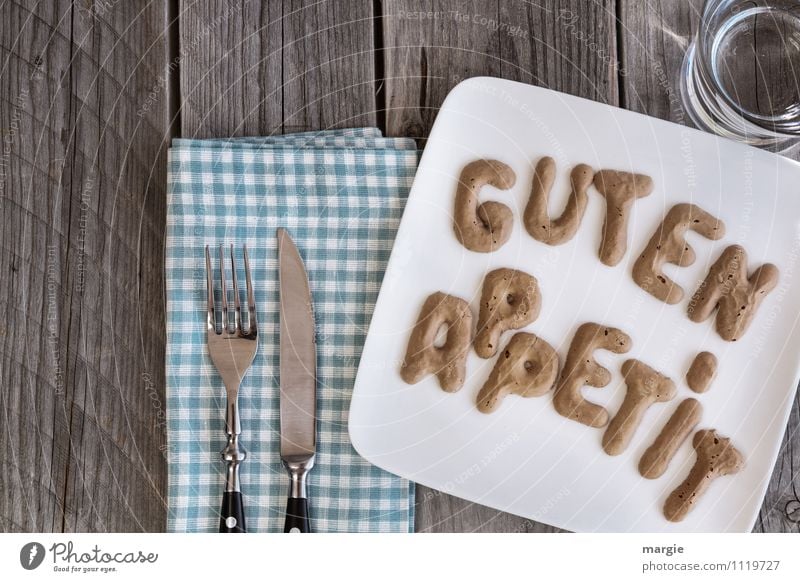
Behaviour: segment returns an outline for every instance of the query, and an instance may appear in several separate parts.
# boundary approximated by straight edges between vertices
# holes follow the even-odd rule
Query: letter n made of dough
[[[760,266],[748,278],[747,255],[743,247],[736,245],[731,245],[725,249],[717,260],[711,267],[707,276],[693,296],[688,308],[688,314],[691,321],[702,322],[709,318],[717,307],[716,329],[720,336],[727,341],[736,341],[742,337],[750,325],[762,301],[777,285],[779,273],[775,265],[767,263]]]

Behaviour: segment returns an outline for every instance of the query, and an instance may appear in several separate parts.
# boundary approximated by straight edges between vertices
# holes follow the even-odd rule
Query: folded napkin
[[[167,306],[167,348],[166,367],[169,483],[168,492],[168,531],[213,532],[218,529],[224,467],[219,455],[224,445],[225,389],[207,353],[205,324],[206,312],[205,245],[234,244],[241,259],[241,246],[247,243],[258,310],[259,350],[239,390],[242,426],[241,441],[249,455],[240,468],[248,532],[282,532],[289,480],[279,458],[279,401],[277,227],[287,227],[305,260],[314,302],[318,341],[317,460],[308,478],[312,530],[320,532],[413,532],[414,484],[369,464],[356,453],[348,439],[347,418],[354,379],[368,325],[417,163],[414,140],[385,138],[375,129],[366,128],[271,137],[218,140],[175,140],[169,153],[166,264]]]

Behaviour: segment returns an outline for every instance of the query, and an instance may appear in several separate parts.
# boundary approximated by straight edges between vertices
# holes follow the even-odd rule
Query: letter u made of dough
[[[608,411],[603,407],[585,399],[581,390],[586,386],[601,388],[607,386],[611,380],[611,373],[594,359],[593,352],[598,349],[604,349],[619,354],[628,352],[631,348],[631,338],[624,332],[616,328],[604,326],[594,323],[585,323],[578,328],[571,343],[563,369],[554,394],[553,404],[558,414],[589,426],[599,428],[605,426],[609,419]]]
[[[775,265],[767,263],[760,266],[748,278],[747,254],[742,246],[732,245],[725,249],[717,260],[711,267],[707,276],[693,296],[688,308],[689,318],[695,322],[706,321],[718,307],[716,319],[716,330],[725,341],[736,341],[744,335],[753,320],[762,301],[778,285],[779,271]]]
[[[472,337],[472,315],[468,303],[463,299],[437,291],[428,297],[424,303],[410,337],[406,353],[400,372],[402,379],[409,384],[415,384],[430,374],[435,374],[442,389],[447,392],[454,392],[462,388],[466,375],[466,360]],[[443,326],[447,327],[446,339],[441,347],[436,345],[437,337]]]
[[[477,399],[477,407],[481,412],[490,413],[494,411],[508,394],[516,394],[525,398],[545,395],[552,388],[557,378],[559,369],[559,360],[556,352],[548,342],[530,333],[520,332],[514,335],[500,355],[489,377],[479,392]]]
[[[549,213],[549,200],[556,173],[556,164],[552,157],[544,157],[536,164],[530,196],[524,214],[524,222],[527,232],[535,239],[549,245],[558,245],[566,243],[574,237],[583,218],[588,202],[587,190],[592,183],[594,173],[591,167],[585,164],[580,164],[574,167],[570,176],[571,191],[564,210],[558,218],[551,219]]]
[[[507,190],[513,187],[516,181],[516,175],[512,168],[501,161],[481,159],[470,163],[462,170],[456,191],[454,213],[454,228],[455,236],[465,248],[477,252],[491,252],[503,246],[510,238],[513,227],[513,215],[511,209],[502,203],[491,201],[481,204],[478,197],[481,190],[486,184],[501,190]]]

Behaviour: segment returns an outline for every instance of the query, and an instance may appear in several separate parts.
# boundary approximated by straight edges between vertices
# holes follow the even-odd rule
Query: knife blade
[[[281,460],[291,476],[284,532],[310,532],[306,484],[307,473],[314,465],[316,444],[316,344],[313,306],[307,274],[302,258],[288,231],[280,227],[277,231],[279,264],[280,322],[280,425],[281,432],[280,447]]]

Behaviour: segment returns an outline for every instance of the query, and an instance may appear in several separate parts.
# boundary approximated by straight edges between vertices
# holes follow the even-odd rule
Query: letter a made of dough
[[[430,374],[435,374],[442,389],[448,392],[454,392],[462,388],[466,375],[466,359],[472,339],[472,315],[467,302],[462,299],[440,292],[436,292],[428,297],[423,305],[416,324],[412,331],[400,373],[403,380],[410,384],[415,384]],[[447,327],[446,339],[441,347],[436,345],[437,336],[443,325]]]

